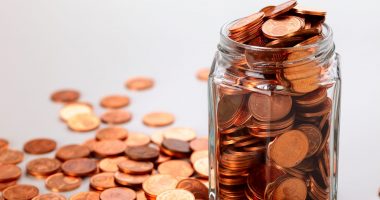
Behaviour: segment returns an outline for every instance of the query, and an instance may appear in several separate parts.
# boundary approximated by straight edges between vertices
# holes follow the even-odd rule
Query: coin
[[[193,129],[189,128],[175,127],[177,128],[170,128],[163,131],[163,134],[165,139],[175,139],[185,141],[190,141],[196,138],[196,133]]]
[[[109,110],[101,115],[101,120],[103,123],[114,124],[121,124],[129,122],[132,118],[132,114],[124,110]]]
[[[209,162],[208,157],[203,157],[205,158],[201,158],[195,161],[194,166],[194,168],[198,175],[202,176],[200,177],[205,177],[205,178],[209,177]]]
[[[191,152],[190,146],[189,143],[182,140],[172,139],[164,139],[163,144],[162,142],[161,150],[167,155],[179,158],[185,158],[189,156]]]
[[[46,138],[37,138],[39,139],[34,139],[27,142],[24,146],[24,151],[31,154],[43,154],[48,153],[55,150],[56,146],[56,142],[54,140]]]
[[[126,153],[129,159],[137,161],[156,161],[159,155],[159,151],[156,149],[150,147],[144,146],[141,146],[137,147],[128,147],[126,151]]]
[[[160,174],[168,174],[174,176],[172,177],[177,177],[186,178],[191,176],[194,172],[194,170],[189,162],[184,160],[169,160],[169,161],[161,163],[158,167],[157,169]]]
[[[97,164],[95,160],[86,158],[79,158],[75,159],[72,159],[64,162],[61,167],[63,172],[67,175],[72,176],[76,176],[80,177],[83,176],[87,176],[93,173],[97,170]]]
[[[71,200],[100,200],[100,195],[99,193],[90,191],[91,192],[82,192],[72,196],[70,199]]]
[[[98,117],[92,114],[84,113],[80,114],[78,114],[68,119],[67,124],[70,129],[77,132],[86,132],[94,130],[98,128],[100,124],[100,121]]]
[[[90,151],[90,152],[94,150],[94,147],[97,142],[97,140],[95,139],[91,139],[87,140],[81,145],[87,147]]]
[[[0,183],[9,182],[19,179],[21,175],[21,170],[18,166],[11,164],[0,164]]]
[[[145,181],[144,181],[142,186],[147,196],[155,197],[160,194],[166,191],[171,189],[175,189],[178,182],[178,180],[172,176],[170,175],[166,175],[158,174],[150,177]]]
[[[239,31],[255,24],[259,22],[263,19],[264,15],[264,13],[263,12],[259,12],[243,18],[234,23],[229,29],[230,32],[234,32]]]
[[[115,181],[114,174],[113,172],[105,172],[94,175],[90,179],[90,186],[95,189],[101,191],[111,188],[116,187]]]
[[[18,180],[13,180],[15,181],[4,182],[0,182],[0,192],[1,192],[5,189],[11,186],[16,185]],[[0,200],[4,200],[2,199],[1,198],[1,194],[0,196]]]
[[[210,73],[210,68],[202,68],[198,70],[196,75],[197,79],[203,81],[207,81]]]
[[[9,149],[4,149],[6,150],[0,151],[0,164],[17,164],[23,161],[24,157],[24,155],[21,151]]]
[[[297,129],[302,131],[307,137],[309,142],[309,150],[306,156],[307,157],[309,157],[315,154],[318,150],[322,142],[322,135],[318,127],[315,126],[310,124],[302,124],[297,127]]]
[[[101,100],[100,105],[105,108],[107,108],[116,109],[125,107],[129,105],[130,101],[129,97],[121,95],[108,95],[110,96],[103,97]]]
[[[160,131],[157,131],[153,132],[150,136],[150,140],[151,138],[152,142],[158,145],[162,145],[161,144],[164,138],[164,133],[161,129]]]
[[[297,17],[293,16],[283,16],[274,19],[270,19],[265,22],[264,23],[262,27],[262,31],[265,36],[272,39],[280,39],[285,36],[289,34],[300,30],[303,26],[302,21],[300,21]]]
[[[192,178],[187,178],[189,179],[184,179],[178,182],[177,186],[175,187],[178,189],[182,189],[186,190],[190,192],[194,195],[195,199],[200,200],[205,200],[209,199],[208,192],[208,188],[200,181],[196,179]]]
[[[206,138],[197,138],[193,140],[190,143],[190,148],[194,151],[198,151],[207,150],[208,148],[208,139]]]
[[[282,181],[273,192],[273,194],[272,198],[275,199],[298,199],[302,200],[306,199],[307,193],[307,188],[306,184],[303,180],[298,178],[292,177],[293,178],[288,178]]]
[[[71,89],[64,89],[57,91],[52,94],[51,96],[51,100],[55,102],[63,103],[67,103],[74,102],[78,100],[80,96],[80,93],[78,91]]]
[[[130,147],[146,146],[147,145],[150,143],[150,139],[149,136],[146,135],[141,133],[130,133],[126,141],[127,146]]]
[[[128,186],[134,186],[141,185],[144,181],[150,177],[150,175],[148,174],[142,174],[138,175],[134,174],[128,174],[120,172],[116,172],[114,175],[116,182],[121,185]]]
[[[39,195],[33,198],[32,200],[66,200],[66,198],[60,194],[54,193],[49,193],[47,194]]]
[[[60,119],[61,119],[66,122],[71,118],[79,114],[93,114],[93,109],[91,105],[87,103],[80,102],[77,102],[73,103],[65,104],[64,107],[61,108],[59,112]]]
[[[275,7],[272,11],[265,14],[266,17],[270,18],[274,18],[289,11],[297,5],[297,1],[295,0],[292,0],[285,2]]]
[[[77,177],[73,177],[64,175],[63,173],[57,173],[48,177],[45,181],[45,187],[54,192],[65,192],[74,190],[80,187],[82,182],[82,179]]]
[[[169,190],[162,193],[158,195],[156,199],[159,200],[178,200],[178,198],[181,198],[181,200],[195,200],[195,199],[194,195],[190,192],[186,190],[178,189],[172,189],[174,190]]]
[[[88,157],[90,154],[90,150],[86,146],[74,144],[70,144],[72,145],[67,145],[62,147],[57,150],[55,157],[60,160],[62,161],[71,160],[69,159],[83,158]]]
[[[249,109],[255,118],[262,121],[275,121],[283,118],[287,115],[288,115],[292,107],[292,100],[290,96],[289,96],[274,94],[270,96],[268,95],[262,94],[255,92],[253,92],[250,96],[248,103],[248,105]]]
[[[301,8],[297,6],[297,7],[294,8],[294,11],[299,14],[311,15],[318,16],[324,16],[326,15],[326,11],[318,10],[307,8]]]
[[[4,149],[7,149],[8,147],[9,142],[5,139],[1,138],[0,139],[0,151]]]
[[[160,127],[167,126],[173,123],[175,119],[173,115],[171,113],[163,112],[151,112],[153,113],[146,114],[143,118],[143,122],[146,126],[153,127]]]
[[[193,165],[198,159],[208,157],[209,152],[207,151],[209,150],[203,150],[201,151],[194,151],[191,155],[190,160]]]
[[[270,16],[275,8],[277,7],[274,6],[267,6],[263,8],[259,11],[264,13],[264,17],[266,18],[270,17]]]
[[[120,170],[121,171],[128,174],[132,174],[136,175],[147,174],[151,173],[154,167],[153,163],[151,162],[147,162],[130,160],[126,160],[118,164],[118,166]]]
[[[153,79],[148,77],[144,77],[140,76],[141,77],[135,77],[128,79],[125,85],[130,90],[140,91],[149,89],[153,87],[154,85],[154,81]]]
[[[5,199],[14,200],[29,200],[35,197],[39,194],[39,191],[37,187],[31,185],[21,184],[20,185],[16,185],[9,187],[3,191],[3,196]]]
[[[286,168],[293,167],[301,163],[306,156],[309,150],[309,142],[307,136],[302,132],[298,130],[292,130],[283,134],[278,137],[270,144],[268,153],[270,158],[277,164],[281,166]]]
[[[127,143],[126,145],[125,142],[118,140],[104,140],[97,142],[94,147],[94,152],[99,156],[104,157],[111,156],[115,156],[124,153],[127,147]]]
[[[127,160],[127,158],[123,156],[119,156],[121,157],[107,158],[105,158],[100,161],[99,163],[99,167],[101,171],[106,172],[116,172],[120,169],[118,167],[119,163],[121,163]]]
[[[26,166],[27,173],[33,176],[41,177],[48,176],[55,173],[59,171],[61,166],[61,162],[59,160],[52,158],[38,158],[28,162]]]
[[[127,188],[117,187],[119,188],[114,188],[108,189],[104,191],[100,194],[100,199],[103,200],[135,200],[136,198],[136,193],[134,190]]]
[[[99,140],[125,140],[128,136],[128,132],[125,128],[117,126],[110,126],[112,127],[108,127],[98,130],[96,134],[96,139]]]

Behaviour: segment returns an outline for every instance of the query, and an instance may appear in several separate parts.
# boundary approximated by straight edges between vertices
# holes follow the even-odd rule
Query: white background
[[[83,95],[83,100],[96,104],[103,95],[115,93],[128,94],[132,99],[132,105],[127,109],[134,113],[134,120],[125,126],[132,131],[140,131],[150,134],[154,129],[144,127],[141,122],[142,116],[147,112],[159,110],[173,112],[177,116],[176,126],[187,126],[195,128],[200,135],[207,135],[207,90],[206,83],[197,81],[194,76],[197,69],[210,65],[215,51],[221,25],[230,20],[247,15],[270,3],[276,4],[280,1],[214,0],[194,0],[188,1],[166,0],[0,0],[0,136],[9,139],[12,147],[20,149],[26,140],[40,136],[48,136],[58,140],[59,146],[70,143],[77,143],[92,137],[94,133],[80,134],[71,133],[58,119],[59,105],[49,102],[49,96],[55,89],[68,87],[80,89]],[[348,200],[366,200],[379,199],[377,194],[380,186],[380,160],[379,156],[380,130],[380,91],[379,86],[380,58],[380,5],[378,0],[347,1],[299,1],[299,4],[328,10],[328,22],[334,29],[337,50],[342,56],[343,88],[339,177],[339,199]],[[153,90],[139,93],[129,92],[124,89],[123,84],[126,79],[135,75],[145,75],[154,77],[157,85]],[[25,178],[20,182],[36,184],[45,192],[42,181],[31,178]],[[73,193],[88,189],[85,183],[82,188]],[[99,114],[104,111],[97,106],[96,110]],[[27,156],[27,161],[37,156]]]

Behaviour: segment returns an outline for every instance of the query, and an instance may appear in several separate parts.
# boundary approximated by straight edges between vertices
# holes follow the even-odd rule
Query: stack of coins
[[[66,200],[65,195],[61,193],[77,190],[87,178],[89,182],[89,191],[83,191],[70,197],[70,200],[136,200],[152,199],[169,200],[179,198],[186,200],[208,200],[208,138],[198,138],[196,133],[192,128],[174,127],[157,130],[149,136],[144,134],[127,130],[122,124],[129,122],[132,118],[130,113],[124,109],[130,104],[130,97],[123,95],[108,95],[100,100],[99,105],[107,110],[99,118],[94,111],[94,107],[90,102],[80,102],[80,92],[72,89],[59,90],[51,95],[51,100],[64,104],[59,113],[60,119],[74,132],[88,132],[96,130],[93,138],[76,144],[66,144],[57,148],[57,143],[51,138],[37,138],[27,141],[24,145],[24,152],[12,149],[6,139],[0,139],[0,193],[0,200],[11,200],[15,199],[26,200]],[[24,161],[24,153],[40,156],[26,162],[26,174],[39,180],[43,180],[47,189],[53,193],[41,194],[36,186],[17,183],[24,172],[16,165]],[[162,127],[170,125],[175,121],[175,115],[165,112],[153,112],[145,115],[141,121],[148,127]],[[154,86],[153,79],[146,77],[136,77],[127,81],[126,88],[136,91],[146,90]],[[43,154],[54,152],[55,157],[47,157]]]
[[[324,39],[323,28],[326,12],[299,8],[295,0],[291,0],[277,6],[269,6],[256,13],[236,21],[227,28],[229,32],[229,38],[237,43],[259,47],[265,47],[260,50],[247,50],[243,52],[244,58],[239,60],[230,61],[226,58],[229,64],[223,78],[225,82],[216,84],[217,102],[217,111],[216,174],[216,186],[218,199],[247,199],[251,200],[272,199],[329,199],[331,174],[330,155],[332,151],[329,149],[330,135],[330,120],[332,108],[330,85],[320,85],[322,73],[332,63],[324,63],[309,58],[309,56],[315,57],[316,48],[302,49],[303,46],[316,44]],[[267,51],[270,47],[274,53]],[[263,66],[263,62],[271,63]],[[295,46],[295,51],[289,48]],[[303,62],[298,60],[306,58]]]

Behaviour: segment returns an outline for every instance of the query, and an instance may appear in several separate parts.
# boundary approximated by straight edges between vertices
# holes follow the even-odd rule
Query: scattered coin
[[[6,182],[10,182],[16,180],[20,178],[21,174],[22,173],[20,168],[18,166],[11,164],[0,164],[0,183]]]
[[[112,127],[108,127],[98,130],[96,134],[96,138],[99,140],[125,140],[128,136],[128,132],[125,128],[117,126],[110,126]]]
[[[86,132],[94,130],[98,128],[100,124],[100,121],[98,117],[92,114],[84,113],[80,114],[78,114],[68,119],[67,124],[70,129],[77,132]]]
[[[66,198],[60,194],[54,193],[49,193],[47,194],[39,195],[33,198],[32,200],[66,200]]]
[[[151,162],[136,161],[130,160],[126,160],[124,161],[119,163],[118,166],[120,170],[121,171],[128,174],[132,174],[136,175],[147,174],[151,173],[154,167],[153,163]]]
[[[152,113],[146,114],[143,118],[143,122],[146,126],[155,127],[160,127],[167,126],[173,123],[175,119],[173,115],[171,113],[161,112],[154,112]]]
[[[39,192],[38,188],[34,186],[30,185],[23,185],[19,184],[21,185],[16,185],[9,187],[3,191],[3,196],[5,199],[14,200],[28,200],[32,199],[37,196],[38,196]]]
[[[200,200],[205,200],[209,199],[208,192],[208,188],[200,181],[196,179],[192,178],[187,178],[189,179],[184,179],[178,182],[177,186],[175,187],[178,189],[182,189],[186,190],[190,192],[194,195],[195,199]]]
[[[161,129],[160,131],[156,131],[151,134],[150,137],[151,141],[156,144],[158,145],[162,145],[161,144],[164,139],[164,133]]]
[[[101,171],[106,172],[117,172],[119,170],[118,165],[123,162],[127,160],[127,158],[123,156],[118,157],[106,158],[105,158],[100,161],[99,163],[99,167]]]
[[[130,90],[140,91],[149,89],[153,87],[154,85],[154,80],[152,78],[146,77],[135,77],[128,79],[126,83],[126,87]]]
[[[1,192],[5,189],[11,186],[16,185],[18,180],[13,180],[15,181],[4,182],[0,182],[0,192]],[[4,200],[2,199],[0,198],[0,200]],[[1,198],[1,194],[0,196]]]
[[[101,106],[105,108],[107,108],[116,109],[125,107],[129,105],[130,101],[129,97],[121,95],[112,95],[102,98],[102,99],[100,103]]]
[[[17,164],[23,161],[24,157],[24,155],[21,151],[9,149],[4,149],[6,150],[0,151],[0,164]]]
[[[110,110],[101,115],[101,119],[103,123],[114,124],[121,124],[129,122],[132,118],[131,112],[130,114],[129,112],[122,110]]]
[[[87,147],[83,145],[71,144],[72,145],[67,145],[60,148],[58,150],[56,153],[56,158],[62,161],[71,160],[69,159],[83,158],[88,157],[90,154],[90,149]]]
[[[208,139],[206,138],[197,138],[193,140],[190,143],[190,148],[194,151],[198,151],[207,150],[208,148]]]
[[[190,141],[196,138],[196,133],[193,129],[189,128],[181,128],[175,127],[177,128],[171,128],[163,131],[164,137],[164,138],[169,139],[174,139],[186,141]]]
[[[69,176],[73,176],[78,177],[87,176],[97,171],[97,164],[95,160],[86,158],[78,158],[76,159],[72,159],[64,162],[61,167],[63,172],[67,175]]]
[[[74,102],[78,100],[80,96],[80,93],[78,91],[71,89],[64,89],[57,91],[52,94],[51,96],[51,100],[55,102],[63,103],[67,103]]]
[[[201,68],[203,69],[199,69],[196,75],[197,79],[203,81],[207,81],[210,73],[210,68]]]
[[[161,151],[170,156],[178,158],[185,158],[189,156],[191,152],[191,151],[189,143],[182,140],[172,139],[164,139],[164,140],[161,147]]]
[[[100,194],[100,199],[103,200],[135,200],[136,198],[136,193],[134,190],[127,188],[118,187],[116,188],[111,188],[104,191]]]
[[[91,187],[99,191],[102,191],[107,189],[116,187],[115,181],[114,174],[113,172],[104,172],[95,175],[90,178],[90,183]]]
[[[91,192],[82,192],[72,196],[70,199],[71,200],[100,200],[100,195],[99,193],[90,191]]]
[[[166,191],[171,189],[175,189],[178,182],[178,180],[170,175],[166,175],[158,174],[150,177],[145,181],[144,182],[142,186],[144,191],[145,191],[146,195],[151,197],[154,198],[158,195]]]
[[[150,139],[149,136],[146,135],[141,133],[130,133],[127,138],[126,143],[128,147],[134,147],[145,146],[149,144],[150,143]]]
[[[54,140],[46,138],[40,138],[38,139],[34,139],[27,142],[24,146],[24,151],[30,154],[43,154],[48,153],[54,151],[56,147],[56,143]]]
[[[159,155],[159,151],[158,150],[151,147],[145,146],[141,146],[137,147],[128,147],[126,151],[126,153],[129,159],[137,161],[156,161]]]
[[[115,156],[124,153],[125,149],[126,151],[127,146],[125,142],[118,140],[104,140],[97,142],[94,147],[94,152],[99,156],[104,157],[111,156]]]
[[[209,162],[208,158],[205,157],[205,158],[198,159],[194,164],[194,168],[198,175],[202,176],[200,177],[208,178],[209,176]]]
[[[74,190],[80,187],[82,183],[82,179],[77,177],[67,176],[62,173],[57,173],[48,177],[45,181],[45,187],[54,192],[65,192]]]
[[[169,190],[162,193],[158,195],[156,199],[159,200],[174,200],[179,198],[177,197],[179,197],[184,200],[195,200],[195,199],[194,195],[190,192],[186,190],[178,189],[172,189],[174,190]]]
[[[173,176],[174,177],[188,178],[189,177],[194,173],[194,170],[189,162],[184,160],[169,160],[169,161],[161,163],[158,167],[157,169],[160,174],[168,174]]]
[[[190,160],[193,165],[197,160],[198,160],[202,158],[208,158],[209,153],[208,150],[203,150],[201,151],[194,151],[191,155]]]
[[[59,112],[60,118],[61,119],[66,122],[71,118],[79,114],[93,114],[93,110],[92,106],[88,103],[78,102],[74,102],[76,103],[72,103],[66,104],[61,108]]]
[[[150,177],[150,175],[148,174],[142,174],[138,175],[128,174],[120,172],[116,172],[114,175],[116,182],[121,185],[126,186],[141,186],[142,183]]]
[[[59,160],[52,158],[38,158],[28,162],[26,166],[27,173],[33,176],[39,177],[43,177],[51,175],[58,172],[59,171],[61,166],[61,162]]]

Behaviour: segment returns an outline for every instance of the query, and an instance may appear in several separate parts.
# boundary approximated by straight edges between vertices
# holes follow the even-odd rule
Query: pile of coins
[[[331,115],[333,107],[332,95],[334,89],[332,84],[322,84],[321,76],[332,63],[323,61],[317,61],[315,48],[302,49],[305,45],[315,44],[323,40],[324,36],[322,32],[326,12],[299,8],[295,0],[291,0],[277,6],[269,6],[256,13],[236,21],[227,28],[229,38],[240,45],[240,50],[246,48],[243,59],[231,61],[228,56],[222,57],[220,63],[225,70],[220,77],[221,81],[215,81],[216,111],[216,168],[216,199],[247,199],[251,200],[310,199],[318,200],[330,198],[331,190],[332,171],[330,161],[331,150],[330,145]],[[257,50],[251,49],[249,45],[259,47],[270,47]]]
[[[59,194],[79,189],[85,179],[89,179],[89,191],[83,191],[70,197],[70,200],[142,200],[147,199],[170,200],[180,198],[186,200],[208,200],[208,138],[196,138],[196,133],[192,128],[174,127],[157,130],[149,136],[141,133],[128,131],[123,125],[132,119],[132,114],[123,109],[130,104],[130,97],[123,95],[112,95],[106,96],[100,100],[99,105],[107,110],[99,117],[95,114],[93,106],[89,103],[80,101],[80,94],[77,90],[68,89],[58,91],[51,95],[51,100],[63,104],[58,116],[73,132],[87,132],[96,130],[94,138],[77,144],[67,144],[57,148],[57,143],[51,138],[36,138],[25,143],[23,151],[11,149],[6,139],[0,139],[0,193],[0,200],[66,200],[65,194]],[[31,160],[26,165],[26,174],[35,178],[44,180],[46,188],[53,193],[39,194],[39,189],[32,185],[18,183],[18,179],[23,175],[22,169],[16,165],[24,161],[24,153],[42,156]],[[171,113],[159,112],[153,112],[145,115],[142,120],[143,124],[150,127],[162,127],[170,125],[175,121],[175,117]],[[154,87],[153,79],[146,77],[136,77],[127,81],[126,86],[129,90],[141,91]],[[42,155],[55,151],[55,157],[45,157]]]

